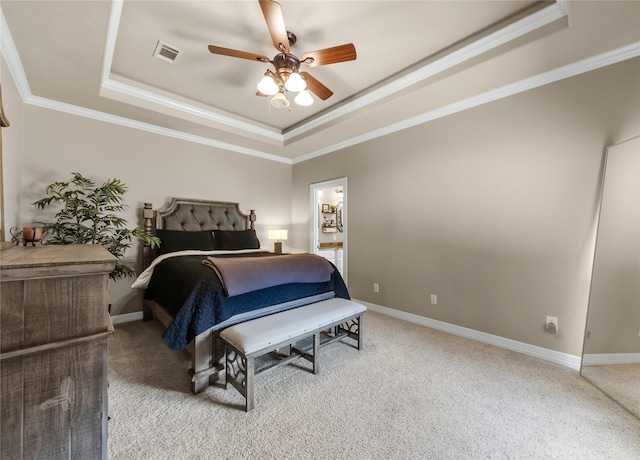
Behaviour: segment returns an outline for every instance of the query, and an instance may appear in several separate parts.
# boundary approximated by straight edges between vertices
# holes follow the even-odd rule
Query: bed
[[[145,289],[143,312],[144,320],[157,319],[165,326],[163,338],[169,348],[176,350],[187,348],[191,355],[192,367],[190,371],[192,392],[198,393],[219,381],[224,375],[224,347],[218,332],[226,327],[255,318],[335,297],[349,298],[349,293],[337,269],[329,262],[318,263],[314,255],[276,255],[260,247],[255,231],[256,214],[252,209],[248,215],[240,211],[239,203],[173,198],[165,209],[154,210],[152,203],[145,203],[143,211],[145,234],[159,236],[162,242],[159,250],[145,246],[143,252],[145,269],[131,287]],[[252,282],[247,273],[264,271],[267,266],[285,267],[271,272],[286,272],[289,263],[304,263],[305,269],[297,270],[285,282],[274,276],[255,276],[258,280],[267,279],[266,284]],[[232,290],[228,273],[221,270],[229,267],[239,267],[241,289]]]

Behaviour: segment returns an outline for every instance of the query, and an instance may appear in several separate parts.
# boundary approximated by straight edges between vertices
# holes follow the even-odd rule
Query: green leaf
[[[72,178],[69,182],[55,182],[46,187],[46,196],[32,203],[36,208],[41,209],[56,205],[61,207],[55,215],[55,222],[42,222],[45,232],[45,239],[42,244],[100,244],[117,258],[115,270],[109,276],[114,280],[135,276],[134,270],[123,262],[126,250],[130,248],[133,239],[139,239],[154,248],[160,245],[160,238],[147,236],[141,228],[128,229],[127,220],[118,215],[128,208],[123,202],[123,196],[129,188],[118,179],[109,179],[99,186],[93,181],[76,172],[71,172]]]

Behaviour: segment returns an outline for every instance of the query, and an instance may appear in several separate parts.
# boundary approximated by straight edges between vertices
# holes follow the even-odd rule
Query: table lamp
[[[275,240],[274,245],[274,253],[278,254],[282,254],[282,240],[288,240],[288,230],[284,229],[272,229],[268,231],[268,239]]]

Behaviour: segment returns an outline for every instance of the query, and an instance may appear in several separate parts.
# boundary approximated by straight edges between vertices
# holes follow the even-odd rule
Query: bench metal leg
[[[279,349],[265,348],[264,350],[252,351],[250,357],[225,340],[226,361],[225,359],[226,377],[225,389],[230,382],[245,398],[245,411],[248,412],[254,408],[254,381],[256,375],[287,364],[301,357],[309,360],[312,364],[312,373],[317,375],[320,371],[319,361],[320,347],[347,337],[357,340],[357,350],[363,350],[362,330],[363,332],[362,314],[347,319],[342,323],[330,327],[333,331],[333,337],[321,343],[321,336],[326,329],[316,331],[312,336],[312,356],[309,349],[301,350],[291,344],[288,345],[289,354],[278,353]],[[262,367],[256,371],[255,366],[255,358],[269,352],[275,352],[280,360],[276,363]],[[297,339],[308,338],[308,334]]]
[[[363,316],[359,315],[346,321],[342,323],[336,327],[336,333],[334,337],[325,343],[330,343],[336,340],[341,340],[346,337],[348,337],[357,341],[357,346],[358,350],[362,350],[364,345],[362,338]]]
[[[254,379],[255,365],[253,356],[246,359],[246,374],[245,411],[248,412],[254,408]]]
[[[255,366],[254,357],[246,357],[244,354],[228,344],[226,350],[226,378],[225,389],[230,382],[245,399],[245,411],[248,412],[254,408],[254,386]]]
[[[320,332],[318,332],[313,335],[313,351],[312,366],[313,374],[319,374],[319,362],[318,355],[319,357],[320,339]]]

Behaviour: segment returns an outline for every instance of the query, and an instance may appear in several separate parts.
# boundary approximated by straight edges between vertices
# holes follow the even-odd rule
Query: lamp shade
[[[272,229],[268,230],[268,239],[273,240],[287,240],[288,238],[288,230],[284,229]]]
[[[295,98],[294,101],[299,105],[304,106],[308,106],[313,104],[313,99],[310,93],[306,90],[301,90]]]
[[[263,94],[270,95],[274,95],[279,92],[279,88],[275,81],[274,81],[272,77],[265,75],[259,83],[258,82],[257,89]]]
[[[278,92],[271,100],[271,105],[275,107],[276,108],[288,108],[290,104],[282,92]]]
[[[298,92],[306,89],[306,82],[299,73],[295,72],[290,75],[285,84],[286,89],[293,92]]]

